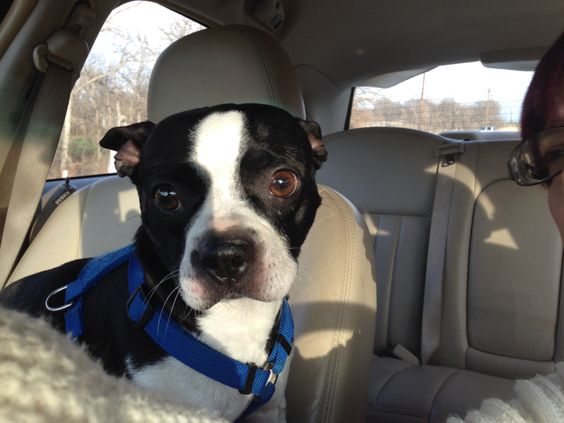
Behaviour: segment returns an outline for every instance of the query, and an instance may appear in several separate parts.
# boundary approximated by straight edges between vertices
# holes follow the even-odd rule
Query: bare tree
[[[438,133],[453,130],[477,130],[487,127],[501,127],[507,123],[502,115],[500,103],[490,99],[468,104],[457,103],[452,99],[444,99],[439,102],[435,102],[419,97],[403,102],[396,102],[384,97],[378,92],[374,93],[364,89],[355,98],[350,126],[352,128],[372,126],[398,126],[412,128],[434,133]]]
[[[200,25],[180,15],[167,27],[159,27],[148,36],[145,28],[137,31],[126,28],[116,23],[117,17],[143,5],[133,3],[118,8],[106,22],[99,36],[101,39],[111,34],[111,50],[106,49],[103,54],[91,53],[72,92],[58,149],[48,178],[60,177],[65,169],[71,175],[107,173],[110,153],[98,147],[98,141],[110,127],[146,120],[146,103],[148,84],[151,70],[160,52],[170,43],[183,36],[202,28]]]

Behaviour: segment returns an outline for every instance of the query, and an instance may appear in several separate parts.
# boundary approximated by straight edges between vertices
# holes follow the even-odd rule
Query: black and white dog
[[[138,191],[142,221],[135,238],[136,253],[142,266],[148,299],[164,308],[159,323],[164,330],[171,319],[208,346],[240,362],[263,366],[274,342],[273,332],[282,303],[297,275],[297,259],[303,242],[313,222],[320,200],[315,180],[315,172],[327,157],[317,124],[300,120],[275,107],[254,104],[222,105],[179,113],[155,125],[149,121],[109,130],[99,144],[117,151],[115,161],[118,174],[131,178]],[[141,386],[157,389],[194,406],[218,411],[226,420],[236,420],[245,410],[253,398],[200,374],[164,352],[144,331],[129,320],[124,308],[129,298],[127,265],[121,265],[100,280],[83,298],[84,332],[80,339],[94,358],[100,359],[108,373],[128,377]],[[89,259],[81,259],[26,278],[6,288],[0,295],[0,304],[50,319],[56,328],[65,331],[64,313],[50,313],[43,304],[50,293],[74,280]],[[285,421],[284,393],[288,370],[287,365],[278,380],[273,398],[248,418],[262,421]]]

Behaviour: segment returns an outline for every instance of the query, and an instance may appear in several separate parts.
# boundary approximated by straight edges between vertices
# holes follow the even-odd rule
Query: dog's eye
[[[180,209],[181,205],[175,189],[172,185],[164,184],[156,187],[154,193],[154,200],[156,205],[160,208],[166,211],[171,212],[176,211]]]
[[[272,175],[270,185],[270,193],[275,196],[279,198],[288,198],[294,194],[297,190],[299,186],[299,182],[298,178],[295,173],[289,170],[278,170]]]

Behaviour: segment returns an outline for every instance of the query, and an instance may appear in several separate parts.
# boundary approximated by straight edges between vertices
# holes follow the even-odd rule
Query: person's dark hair
[[[563,107],[564,101],[564,32],[560,36],[545,54],[538,64],[524,100],[521,119],[521,133],[524,140],[532,138],[539,132],[545,128],[547,120],[556,115],[558,107]]]

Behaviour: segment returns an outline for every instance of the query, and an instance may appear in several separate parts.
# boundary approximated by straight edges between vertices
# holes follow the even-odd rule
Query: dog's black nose
[[[196,259],[200,268],[209,276],[214,280],[223,284],[235,284],[241,281],[242,277],[247,270],[252,250],[251,245],[248,241],[241,239],[235,239],[223,238],[215,236],[208,236],[199,243],[196,255]]]

